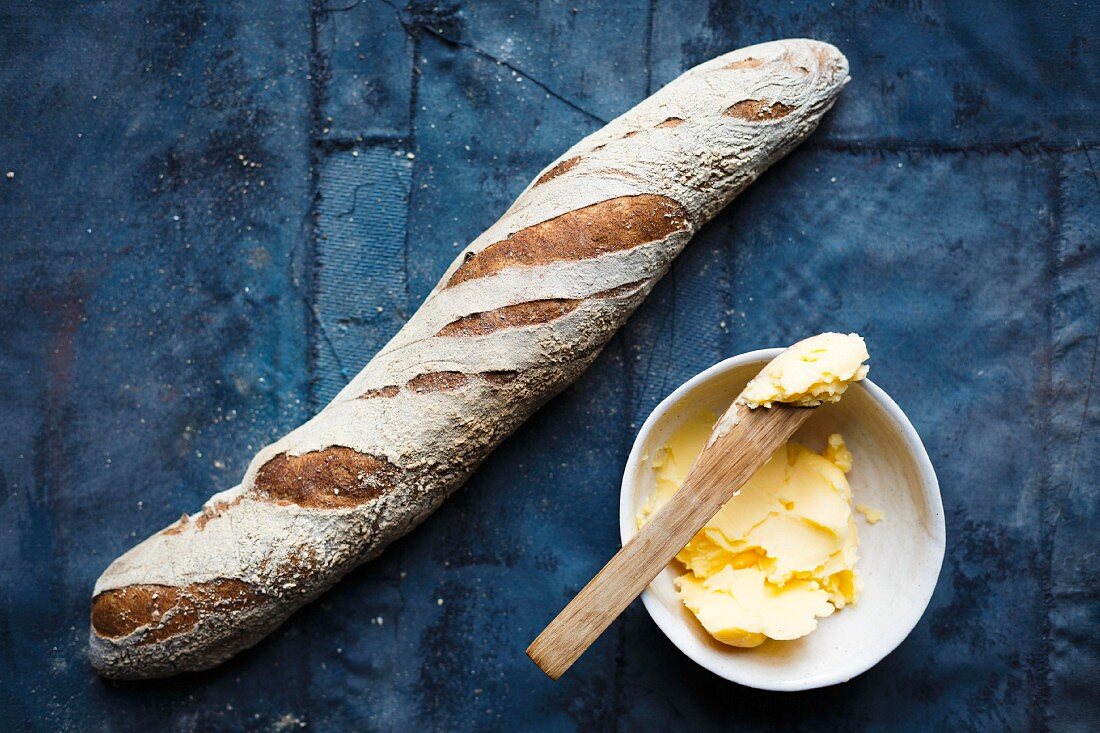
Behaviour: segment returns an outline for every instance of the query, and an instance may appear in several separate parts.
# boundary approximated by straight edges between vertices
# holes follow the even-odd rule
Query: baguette
[[[745,48],[699,65],[575,146],[541,172],[500,219],[461,253],[413,317],[356,377],[315,417],[257,454],[239,485],[212,497],[195,517],[186,515],[117,558],[96,582],[92,598],[90,656],[99,673],[111,678],[147,678],[212,667],[253,644],[348,572],[418,524],[464,481],[493,448],[548,399],[574,381],[665,272],[692,234],[770,165],[811,133],[847,81],[847,59],[832,45],[808,40],[783,40]]]

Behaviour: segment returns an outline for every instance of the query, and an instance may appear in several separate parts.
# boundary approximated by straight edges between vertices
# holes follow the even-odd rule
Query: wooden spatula
[[[770,408],[749,409],[735,401],[712,432],[707,446],[695,461],[681,488],[599,572],[538,636],[526,650],[527,655],[551,678],[558,679],[644,589],[691,539],[746,482],[777,448],[784,444],[816,409],[778,404]]]

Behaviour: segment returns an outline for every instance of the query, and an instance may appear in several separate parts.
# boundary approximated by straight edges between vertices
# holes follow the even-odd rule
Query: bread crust
[[[542,171],[498,222],[464,249],[414,316],[338,396],[312,419],[257,454],[239,486],[212,497],[195,518],[186,515],[115,560],[98,579],[93,592],[90,640],[91,661],[103,676],[145,679],[211,667],[253,644],[348,572],[419,523],[462,483],[495,446],[549,398],[574,381],[665,272],[692,234],[770,165],[811,133],[847,81],[847,59],[832,45],[801,39],[760,44],[721,56],[691,70],[569,150]]]

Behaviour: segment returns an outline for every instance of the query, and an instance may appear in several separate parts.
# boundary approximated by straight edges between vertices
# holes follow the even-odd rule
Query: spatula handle
[[[769,409],[750,410],[739,406],[738,422],[705,449],[697,459],[680,489],[611,559],[539,635],[526,650],[529,657],[551,678],[558,679],[644,589],[753,474],[808,418],[814,409],[778,405]]]

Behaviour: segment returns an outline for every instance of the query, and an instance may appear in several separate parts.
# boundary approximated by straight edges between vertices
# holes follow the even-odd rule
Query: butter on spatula
[[[849,383],[865,377],[867,350],[860,336],[826,333],[801,341],[777,356],[747,386],[717,422],[705,448],[694,463],[679,491],[593,578],[528,647],[527,654],[549,677],[558,679],[756,471],[805,422],[820,403],[838,401]]]

